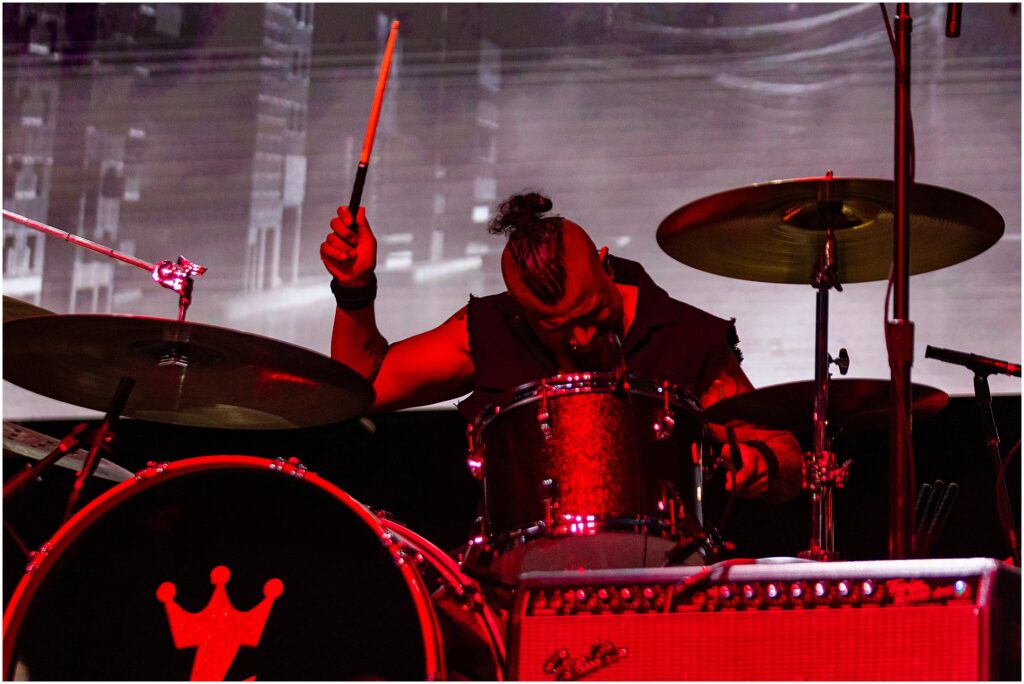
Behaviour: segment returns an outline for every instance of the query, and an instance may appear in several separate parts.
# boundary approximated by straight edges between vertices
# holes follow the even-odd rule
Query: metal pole
[[[910,86],[912,21],[909,11],[909,3],[898,3],[894,27],[897,48],[895,88],[894,185],[894,248],[893,253],[894,303],[893,320],[886,322],[892,385],[890,401],[890,470],[889,550],[891,559],[909,558],[914,555],[913,527],[914,503],[913,491],[914,485],[911,443],[911,367],[913,359],[913,324],[909,319],[910,207],[909,190],[913,182],[911,171]]]
[[[157,265],[117,251],[113,249],[48,225],[38,222],[5,209],[1,211],[4,218],[64,240],[71,243],[91,250],[143,269],[151,273],[156,269]]]

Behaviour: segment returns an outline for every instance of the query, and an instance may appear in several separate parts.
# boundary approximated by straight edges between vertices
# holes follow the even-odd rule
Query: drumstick
[[[400,22],[396,20],[392,22],[391,29],[380,70],[373,103],[370,114],[366,133],[349,205],[350,212],[354,223],[360,206],[362,194],[376,130],[395,43]]]
[[[743,467],[743,462],[739,444],[735,434],[735,429],[728,425],[726,428],[727,437],[727,441],[730,447],[730,456],[733,467],[736,471]]]

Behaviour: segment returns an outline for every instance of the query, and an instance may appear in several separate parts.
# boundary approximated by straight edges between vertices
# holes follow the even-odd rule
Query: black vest
[[[734,321],[722,319],[672,298],[652,280],[638,263],[610,256],[615,282],[639,287],[634,320],[623,342],[623,350],[629,372],[648,379],[671,382],[699,396],[716,374],[723,354],[734,353],[740,358]],[[506,292],[479,298],[471,296],[468,306],[468,325],[470,352],[476,370],[473,393],[459,404],[459,409],[470,422],[501,394],[524,384],[558,374],[557,365],[553,355],[538,339],[524,317],[518,304]]]

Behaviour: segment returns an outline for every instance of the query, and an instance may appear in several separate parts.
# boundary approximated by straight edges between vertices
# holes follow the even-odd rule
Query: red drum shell
[[[631,521],[667,521],[671,516],[665,505],[675,492],[687,518],[699,527],[701,523],[700,493],[700,446],[704,432],[699,403],[666,385],[630,376],[627,390],[609,373],[585,373],[553,377],[521,386],[480,414],[474,423],[474,443],[478,455],[483,454],[485,527],[492,542],[508,537],[514,537],[553,518],[557,527],[560,520],[582,521],[584,529],[562,529],[558,532],[588,532],[586,517],[590,515],[596,529],[615,519],[628,527]],[[675,423],[666,439],[659,439],[658,431],[664,427],[665,407]]]

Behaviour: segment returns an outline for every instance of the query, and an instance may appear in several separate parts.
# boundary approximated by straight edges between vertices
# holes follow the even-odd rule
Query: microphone
[[[947,10],[945,36],[953,38],[960,36],[961,30],[961,25],[962,3],[947,3]]]
[[[964,366],[972,370],[977,375],[986,375],[997,373],[1012,376],[1021,377],[1021,366],[1009,362],[969,353],[934,347],[930,345],[926,347],[925,358],[932,358],[949,363]]]
[[[570,347],[569,356],[577,371],[608,372],[624,375],[626,368],[626,364],[619,336],[611,330],[607,330],[595,334],[587,345],[583,347]]]

